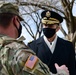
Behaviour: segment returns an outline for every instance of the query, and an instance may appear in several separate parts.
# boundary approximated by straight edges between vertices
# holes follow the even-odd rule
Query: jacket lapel
[[[39,57],[44,63],[48,64],[49,63],[49,59],[50,61],[52,57],[52,54],[49,48],[45,42],[42,36],[40,39],[40,40],[37,41],[38,49],[38,56],[42,56],[40,57]]]
[[[61,55],[62,53],[62,49],[64,49],[64,48],[60,41],[61,40],[58,36],[57,40],[54,52],[50,61],[49,60],[49,65],[53,62],[57,63],[56,58],[58,61],[59,59],[58,60],[57,57],[63,59],[59,56],[63,56]]]

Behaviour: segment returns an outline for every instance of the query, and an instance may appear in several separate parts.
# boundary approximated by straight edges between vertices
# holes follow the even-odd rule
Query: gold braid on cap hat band
[[[42,19],[42,23],[45,24],[53,24],[58,23],[59,24],[60,23],[59,20],[55,19],[56,18],[51,18],[47,19],[47,17],[45,17]]]

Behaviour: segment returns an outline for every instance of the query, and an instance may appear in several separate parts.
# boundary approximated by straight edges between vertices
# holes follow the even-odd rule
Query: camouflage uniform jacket
[[[50,75],[50,72],[47,66],[41,62],[39,58],[36,57],[34,52],[31,52],[33,51],[29,49],[22,41],[16,40],[12,38],[5,36],[0,36],[0,75]]]

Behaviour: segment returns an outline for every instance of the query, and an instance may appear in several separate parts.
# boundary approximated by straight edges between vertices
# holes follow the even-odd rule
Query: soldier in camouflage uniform
[[[58,72],[57,74],[53,74],[50,72],[48,67],[44,64],[42,62],[38,57],[36,57],[35,53],[31,50],[23,43],[21,39],[17,40],[14,40],[20,36],[22,27],[20,24],[20,21],[24,20],[20,17],[19,12],[19,10],[17,6],[15,6],[10,3],[5,3],[7,4],[3,4],[0,8],[0,75],[69,75],[69,73],[66,66],[63,68],[65,69],[57,70]]]

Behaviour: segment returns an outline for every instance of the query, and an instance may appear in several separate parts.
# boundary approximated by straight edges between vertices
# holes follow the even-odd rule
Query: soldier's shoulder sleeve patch
[[[34,55],[31,54],[27,60],[25,64],[26,67],[30,69],[33,69],[35,66],[38,60],[38,57]]]

